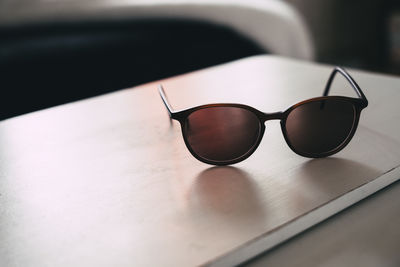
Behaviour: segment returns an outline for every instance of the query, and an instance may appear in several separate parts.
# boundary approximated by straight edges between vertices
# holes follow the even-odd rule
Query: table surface
[[[279,231],[285,225],[341,197],[355,192],[359,188],[397,170],[400,163],[400,137],[398,105],[400,78],[357,71],[350,72],[363,89],[370,101],[369,107],[363,111],[358,131],[349,146],[332,158],[312,160],[295,155],[287,146],[280,131],[278,121],[268,122],[264,139],[256,152],[247,160],[231,167],[211,167],[195,160],[187,150],[183,142],[178,124],[170,122],[157,92],[157,82],[65,105],[0,122],[0,140],[2,149],[0,155],[0,266],[186,266],[207,264],[264,235]],[[265,112],[284,110],[292,104],[321,94],[332,67],[270,56],[258,56],[161,81],[174,107],[178,109],[213,102],[237,102],[251,105]],[[265,263],[293,265],[293,260],[299,259],[303,266],[342,263],[346,261],[391,264],[399,263],[389,248],[399,243],[399,231],[396,227],[400,216],[396,194],[399,190],[397,184],[367,200],[273,250],[247,264],[257,266]],[[332,94],[353,95],[353,91],[342,78],[335,82]],[[357,246],[366,241],[369,245]]]
[[[400,267],[400,256],[399,252],[400,244],[400,182],[396,182],[390,186],[334,216],[322,223],[297,236],[243,265],[250,267],[279,266],[297,266],[301,267],[318,266],[323,267],[346,266],[360,266],[367,267],[386,266]]]

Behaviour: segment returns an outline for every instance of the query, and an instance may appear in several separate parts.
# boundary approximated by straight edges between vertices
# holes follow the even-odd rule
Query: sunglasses
[[[269,120],[280,120],[283,135],[289,147],[299,155],[311,158],[318,158],[330,156],[342,150],[351,140],[356,130],[361,112],[368,105],[368,101],[360,88],[351,76],[343,68],[335,67],[328,80],[322,97],[312,98],[293,105],[283,112],[265,113],[247,105],[223,103],[203,105],[178,111],[173,110],[161,85],[159,87],[159,92],[171,119],[179,121],[186,146],[193,156],[204,163],[215,165],[227,165],[237,163],[249,157],[256,149],[260,143],[265,130],[265,122]],[[351,85],[358,97],[354,98],[342,96],[327,96],[336,73],[342,74]]]

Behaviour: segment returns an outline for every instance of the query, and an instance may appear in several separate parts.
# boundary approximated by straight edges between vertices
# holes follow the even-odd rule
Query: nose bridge
[[[269,120],[279,120],[283,119],[284,115],[283,112],[276,112],[274,113],[264,113],[264,122],[268,121]]]

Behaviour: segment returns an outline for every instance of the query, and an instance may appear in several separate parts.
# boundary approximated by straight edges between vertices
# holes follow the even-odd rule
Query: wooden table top
[[[178,109],[214,102],[236,102],[250,105],[266,112],[280,111],[299,101],[321,95],[332,67],[271,56],[257,56],[204,70],[33,113],[0,122],[0,266],[194,266],[198,265],[225,266],[240,263],[310,227],[400,178],[400,139],[399,116],[400,78],[357,71],[349,71],[368,97],[370,104],[362,113],[358,131],[349,145],[337,155],[323,159],[313,160],[295,155],[285,143],[278,121],[267,122],[265,135],[257,151],[247,160],[229,167],[212,167],[194,159],[186,149],[177,123],[171,124],[157,91],[157,85],[162,82],[173,106]],[[352,91],[342,78],[334,82],[332,94],[353,95]]]

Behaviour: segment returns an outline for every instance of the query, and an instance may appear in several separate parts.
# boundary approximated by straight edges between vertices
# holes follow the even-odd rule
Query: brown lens
[[[301,105],[293,109],[287,117],[285,126],[287,138],[293,149],[301,153],[305,153],[314,158],[333,151],[341,146],[351,135],[355,123],[356,113],[354,105],[349,101],[333,99],[328,99],[309,102]]]
[[[261,124],[257,116],[252,112],[246,109],[238,107],[210,107],[195,111],[188,116],[185,122],[184,131],[188,145],[195,154],[204,159],[215,162],[222,162],[232,161],[241,157],[252,151],[260,136],[261,130]]]

